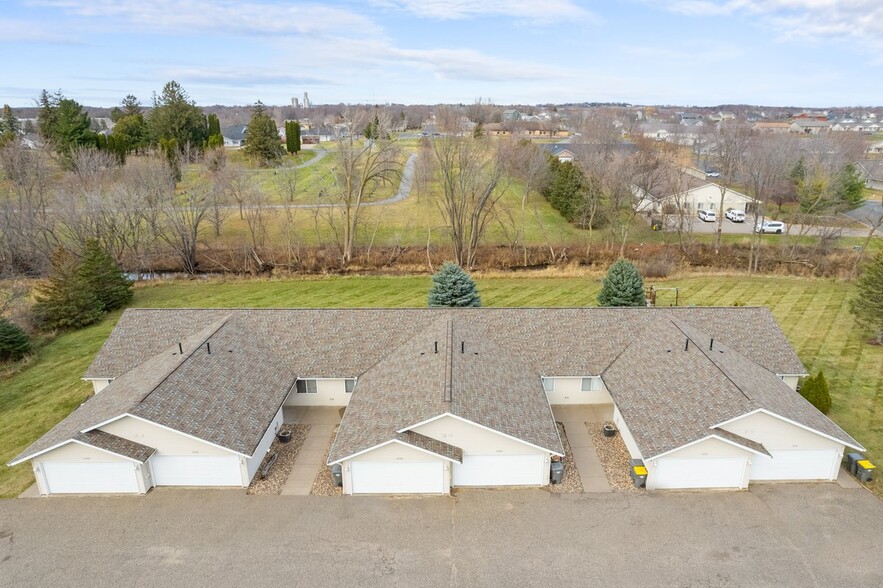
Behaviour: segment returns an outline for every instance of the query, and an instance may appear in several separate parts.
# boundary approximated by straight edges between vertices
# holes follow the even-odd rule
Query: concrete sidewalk
[[[554,405],[552,408],[555,419],[563,424],[572,451],[574,464],[579,472],[584,492],[589,493],[600,493],[612,491],[592,440],[588,433],[585,423],[590,422],[600,422],[612,419],[612,405]]]
[[[331,435],[341,419],[340,407],[292,407],[284,409],[284,422],[294,424],[310,424],[310,429],[302,447],[299,452],[289,477],[281,491],[281,495],[296,495],[305,496],[309,495],[314,481],[321,467],[325,467],[323,459]]]

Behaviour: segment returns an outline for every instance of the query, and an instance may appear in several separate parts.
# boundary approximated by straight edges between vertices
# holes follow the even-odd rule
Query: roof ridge
[[[678,324],[676,319],[672,318],[671,323],[689,339],[700,351],[724,376],[727,380],[731,382],[744,397],[753,403],[756,403],[753,399],[733,378],[724,367],[717,362],[710,352],[697,342]],[[730,351],[738,355],[747,361],[752,361],[731,349]],[[691,325],[689,326],[700,332],[707,335],[703,330]],[[714,338],[708,335],[709,339],[713,342]]]
[[[227,316],[206,328],[199,331],[191,336],[195,336],[210,329],[209,333],[199,339],[199,343],[184,357],[183,355],[174,367],[161,379],[145,394],[135,403],[131,406],[136,406],[142,403],[170,377],[187,361],[194,355],[197,350],[201,348],[204,343],[221,329],[233,315],[229,314]],[[180,347],[182,344],[179,342],[176,344]],[[218,326],[213,329],[211,328],[216,324]]]

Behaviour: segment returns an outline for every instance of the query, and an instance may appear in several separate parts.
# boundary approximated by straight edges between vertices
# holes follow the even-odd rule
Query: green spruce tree
[[[102,316],[101,304],[91,287],[79,274],[79,264],[74,255],[60,247],[53,256],[48,282],[38,287],[33,312],[40,325],[47,329],[80,328],[98,321]]]
[[[86,242],[78,274],[83,281],[93,291],[99,303],[100,309],[105,312],[121,308],[130,302],[133,296],[133,285],[116,262],[95,239],[90,239]]]
[[[619,259],[609,269],[597,298],[599,306],[612,307],[632,306],[637,307],[646,306],[646,299],[643,280],[636,267],[626,259]]]
[[[153,106],[147,118],[151,144],[160,145],[164,150],[170,145],[174,146],[178,154],[199,152],[206,143],[208,136],[207,122],[200,108],[195,105],[181,85],[174,81],[170,81],[164,87],[161,94],[153,96]]]
[[[4,317],[0,316],[0,361],[16,361],[29,353],[31,349],[30,341],[28,335],[19,327]]]
[[[432,284],[428,298],[428,306],[433,307],[480,307],[482,303],[476,286],[470,275],[458,265],[446,261],[432,278]]]
[[[251,119],[245,131],[243,153],[255,159],[260,166],[272,166],[278,164],[284,152],[278,133],[275,122],[266,112],[262,103],[258,101],[253,108]]]
[[[15,115],[11,108],[8,104],[4,104],[2,111],[2,118],[0,118],[0,146],[10,142],[18,140],[21,133],[21,127],[19,119]]]
[[[809,376],[804,379],[800,388],[800,394],[809,402],[822,413],[826,413],[830,410],[832,402],[827,382],[821,370],[815,377]]]
[[[299,152],[301,148],[300,135],[300,123],[297,121],[285,121],[286,149],[289,154],[295,154]]]
[[[865,267],[857,284],[856,295],[850,302],[850,311],[855,317],[859,325],[873,333],[873,341],[878,345],[883,345],[883,251],[877,253],[870,263]]]

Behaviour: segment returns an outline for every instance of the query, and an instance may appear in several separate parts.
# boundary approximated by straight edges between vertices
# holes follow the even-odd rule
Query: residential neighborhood
[[[883,585],[883,120],[880,30],[883,6],[873,0],[590,2],[583,0],[384,2],[113,2],[8,0],[0,19],[7,54],[0,91],[0,586],[527,586],[814,587]]]

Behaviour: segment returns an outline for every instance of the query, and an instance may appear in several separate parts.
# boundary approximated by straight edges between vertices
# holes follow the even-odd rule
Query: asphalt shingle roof
[[[642,450],[650,455],[709,434],[710,427],[760,406],[848,443],[855,441],[774,376],[807,372],[766,308],[724,308],[327,309],[127,309],[88,370],[86,377],[115,379],[15,459],[33,455],[127,412],[250,456],[297,377],[359,377],[331,455],[341,456],[397,437],[415,424],[448,412],[557,453],[561,447],[539,376],[602,375]],[[699,349],[715,337],[715,353],[709,355]],[[687,352],[682,351],[687,336],[696,341]],[[445,383],[451,386],[451,401],[445,401]],[[456,448],[435,448],[453,456]]]
[[[125,439],[100,430],[93,430],[85,433],[80,433],[74,438],[77,440],[97,448],[112,452],[113,453],[131,458],[143,464],[156,450],[155,449],[130,440]]]

